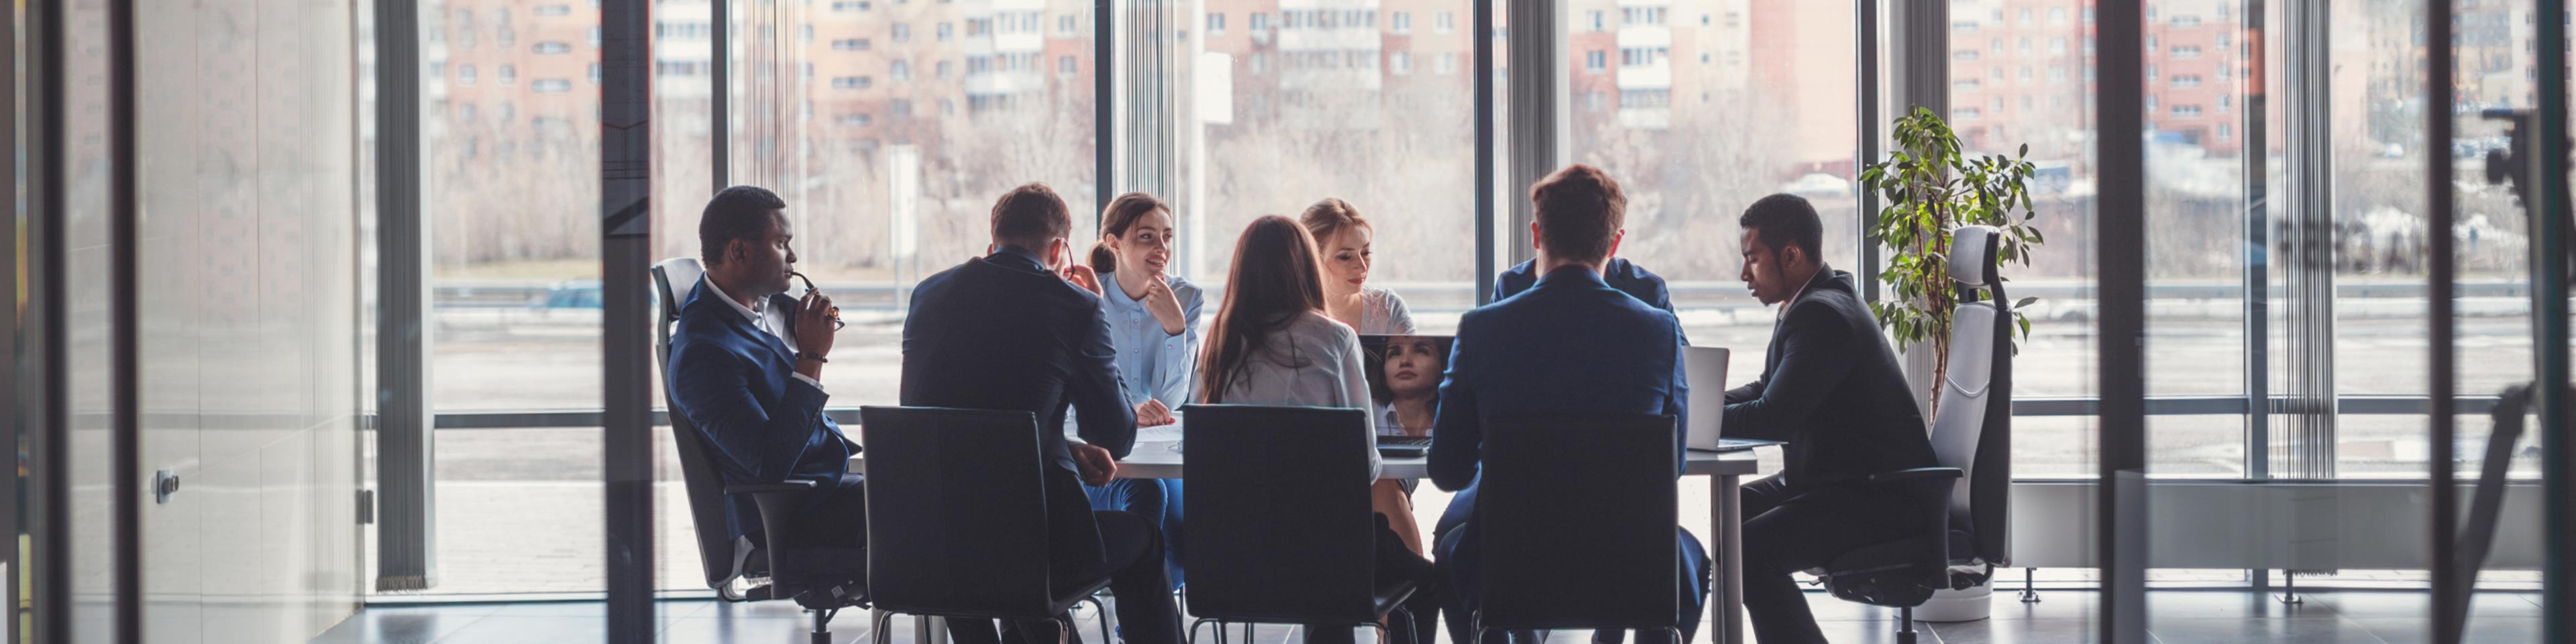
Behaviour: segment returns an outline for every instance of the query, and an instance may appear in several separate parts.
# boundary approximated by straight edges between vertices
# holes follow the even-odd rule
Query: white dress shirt
[[[793,351],[798,348],[791,334],[787,332],[788,326],[785,312],[769,306],[769,298],[759,298],[752,307],[746,307],[723,291],[714,279],[705,279],[705,283],[712,294],[749,319],[757,328],[778,338]],[[828,393],[819,381],[800,372],[790,372],[793,377]]]
[[[1225,390],[1211,401],[1232,404],[1370,409],[1372,401],[1365,375],[1365,354],[1353,329],[1317,311],[1301,314],[1251,353],[1240,372],[1230,375]],[[1376,414],[1363,413],[1369,442],[1370,481],[1378,479],[1383,463],[1376,449]]]

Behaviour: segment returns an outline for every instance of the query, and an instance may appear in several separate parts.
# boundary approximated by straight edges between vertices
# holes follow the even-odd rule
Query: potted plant
[[[1877,278],[1889,288],[1891,298],[1869,303],[1881,325],[1890,330],[1901,352],[1928,340],[1934,355],[1927,396],[1937,412],[1938,387],[1945,375],[1952,314],[1958,299],[1946,270],[1952,230],[1960,226],[1987,225],[1999,228],[1998,262],[2028,266],[2032,247],[2045,243],[2041,232],[2029,224],[2036,216],[2027,186],[2035,171],[2025,143],[2015,156],[1965,157],[1953,131],[1939,116],[1920,108],[1893,123],[1895,147],[1884,161],[1868,164],[1860,176],[1864,188],[1879,193],[1886,203],[1870,225],[1870,235],[1893,251]],[[2028,336],[2031,321],[2019,310],[2037,299],[2026,297],[2010,305],[2017,341]]]

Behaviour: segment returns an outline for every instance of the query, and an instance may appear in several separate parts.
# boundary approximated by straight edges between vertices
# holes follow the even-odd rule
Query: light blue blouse
[[[1147,399],[1160,400],[1171,410],[1193,401],[1197,358],[1199,351],[1199,326],[1203,304],[1202,291],[1181,277],[1168,277],[1168,285],[1183,312],[1185,329],[1178,335],[1167,335],[1142,300],[1129,298],[1117,283],[1115,273],[1100,274],[1103,296],[1100,302],[1118,353],[1117,361],[1129,405],[1141,404]]]

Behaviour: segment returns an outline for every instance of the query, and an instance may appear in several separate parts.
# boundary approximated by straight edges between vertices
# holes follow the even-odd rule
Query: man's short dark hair
[[[991,216],[991,235],[995,244],[1042,252],[1049,241],[1070,236],[1072,225],[1070,213],[1065,202],[1047,185],[1032,182],[1014,189],[1002,196],[994,205]]]
[[[1618,183],[1604,172],[1592,166],[1575,164],[1553,173],[1532,187],[1530,197],[1535,207],[1535,220],[1545,249],[1556,258],[1583,261],[1601,260],[1610,255],[1617,233],[1624,225],[1625,196]]]
[[[1739,227],[1757,231],[1757,239],[1775,253],[1792,244],[1801,249],[1810,261],[1821,261],[1821,246],[1822,234],[1820,217],[1807,199],[1796,195],[1783,193],[1768,196],[1756,201],[1739,218]]]
[[[750,185],[736,185],[718,192],[704,209],[699,227],[702,261],[709,266],[719,265],[730,241],[747,240],[757,244],[763,242],[775,220],[772,214],[786,207],[784,201],[770,190]]]

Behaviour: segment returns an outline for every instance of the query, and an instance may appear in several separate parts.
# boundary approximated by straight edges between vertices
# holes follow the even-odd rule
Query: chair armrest
[[[779,483],[725,485],[721,492],[726,495],[751,494],[756,495],[768,493],[809,491],[818,487],[818,482],[809,480],[790,480]]]
[[[1964,472],[1961,468],[1930,467],[1928,468],[1918,468],[1873,474],[1868,477],[1869,482],[1884,482],[1941,479],[1956,479],[1964,477]]]

